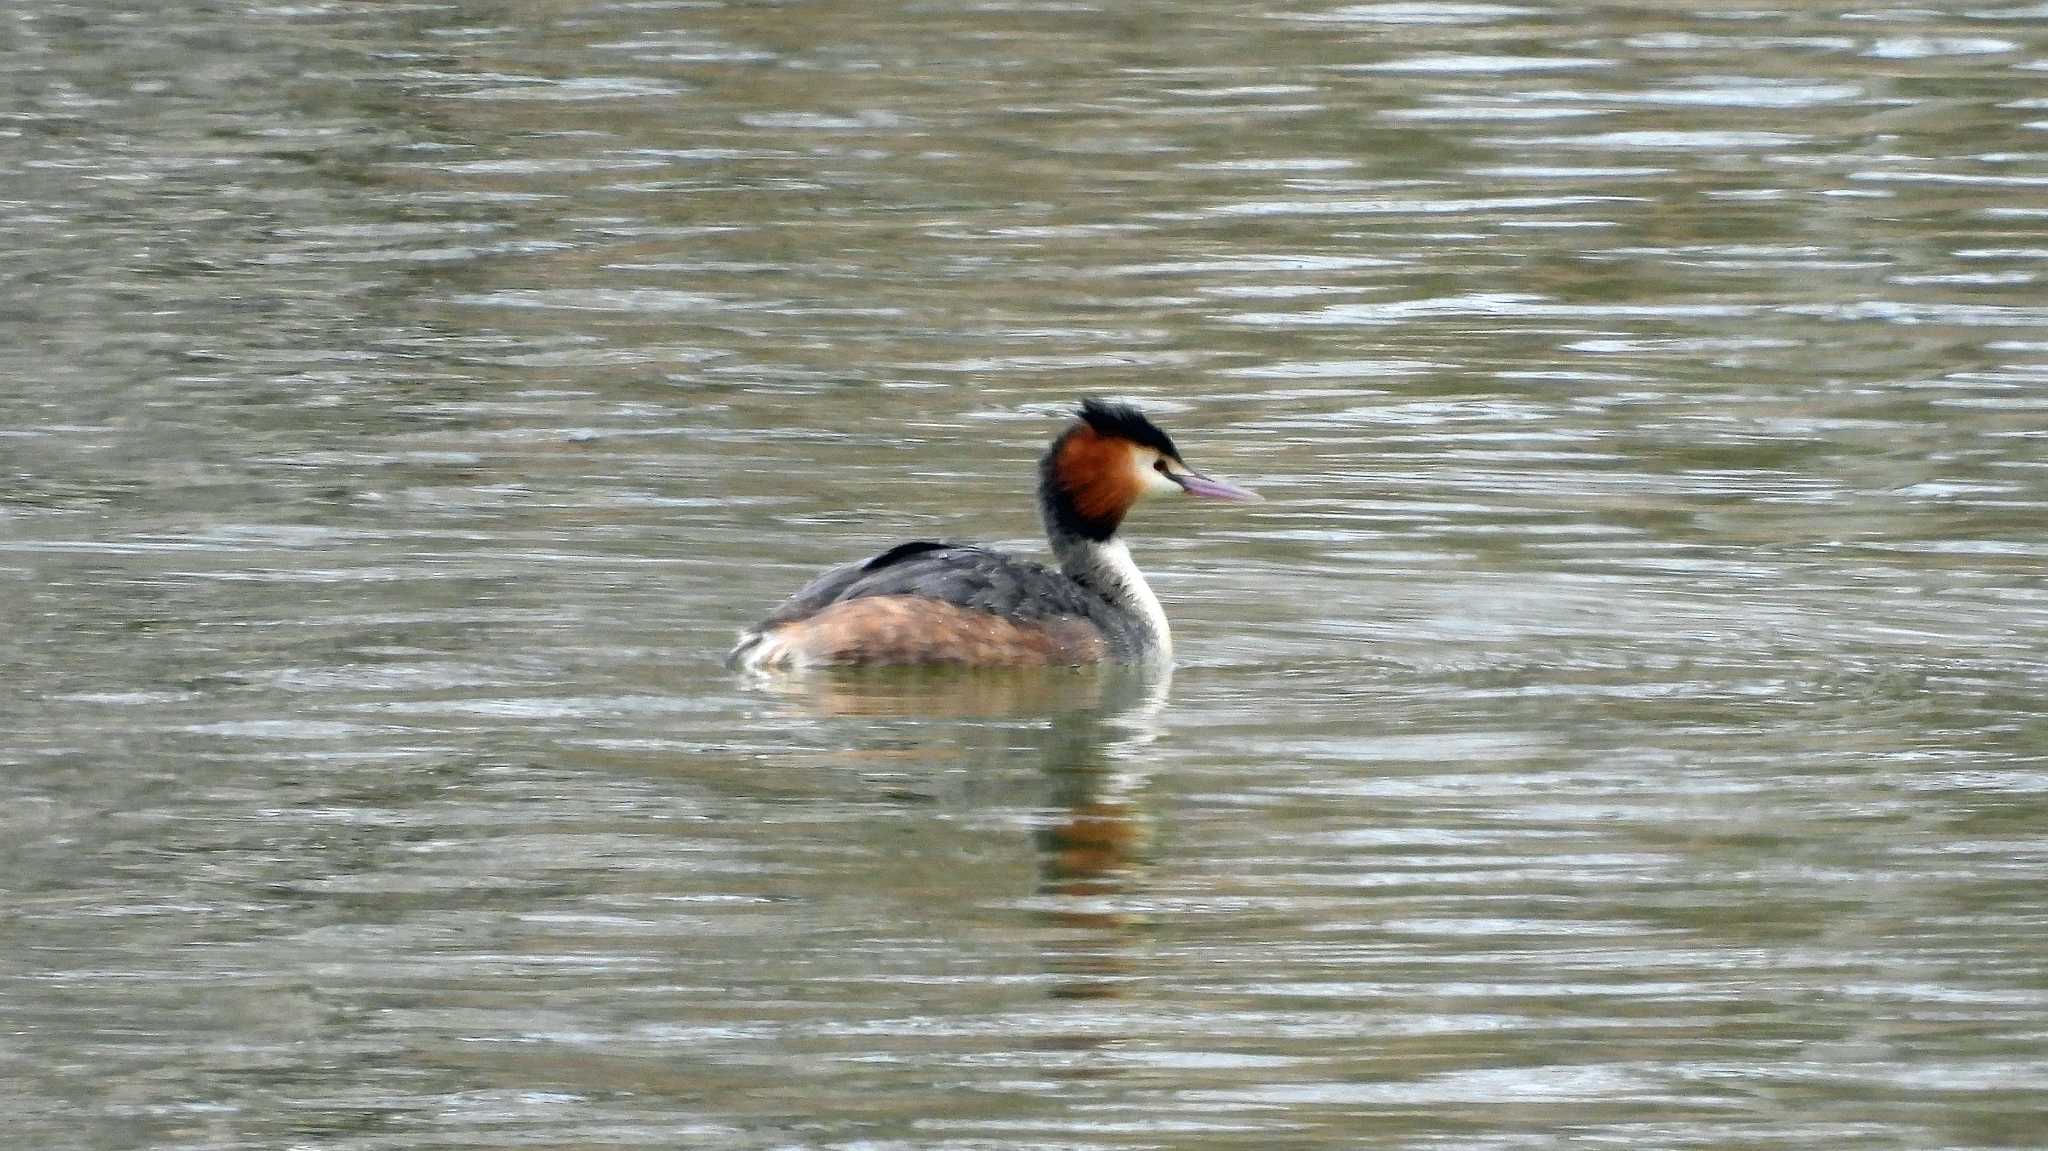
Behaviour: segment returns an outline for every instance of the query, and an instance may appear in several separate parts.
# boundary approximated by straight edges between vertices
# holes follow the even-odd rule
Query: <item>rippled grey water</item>
[[[20,1147],[324,1148],[1948,1147],[2039,1146],[2048,1127],[2048,532],[2048,7],[2036,4],[986,4],[117,4],[24,0],[0,38],[0,734],[0,1115]],[[1034,544],[1028,468],[1064,406],[1088,392],[1142,399],[1201,466],[1261,488],[1258,508],[1147,507],[1132,525],[1178,630],[1177,675],[893,676],[749,686],[716,665],[731,632],[821,566],[918,534]]]

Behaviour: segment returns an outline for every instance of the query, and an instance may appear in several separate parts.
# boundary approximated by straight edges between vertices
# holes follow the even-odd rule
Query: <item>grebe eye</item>
[[[1155,460],[1154,469],[1163,475],[1170,475],[1166,460],[1162,457]]]

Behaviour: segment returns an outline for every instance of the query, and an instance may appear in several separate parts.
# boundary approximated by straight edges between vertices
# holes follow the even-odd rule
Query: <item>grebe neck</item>
[[[1112,536],[1101,541],[1064,533],[1051,535],[1052,548],[1062,571],[1070,578],[1104,598],[1109,604],[1132,617],[1140,625],[1140,654],[1147,660],[1170,661],[1172,652],[1171,637],[1165,612],[1122,540]]]

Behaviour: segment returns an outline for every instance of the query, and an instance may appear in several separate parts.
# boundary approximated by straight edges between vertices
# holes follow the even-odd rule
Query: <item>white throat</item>
[[[1163,607],[1135,563],[1126,545],[1120,539],[1112,538],[1105,541],[1070,539],[1056,542],[1055,551],[1061,567],[1066,574],[1093,589],[1111,603],[1137,617],[1147,637],[1143,654],[1148,659],[1170,662],[1172,651],[1171,635]]]

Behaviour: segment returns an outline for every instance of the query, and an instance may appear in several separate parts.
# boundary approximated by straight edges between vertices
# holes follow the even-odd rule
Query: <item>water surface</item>
[[[49,1148],[798,1147],[843,1148],[2021,1147],[2048,1122],[2048,718],[2048,463],[2048,10],[2038,5],[1082,4],[113,5],[30,1],[0,40],[0,677],[0,1113],[23,1144]],[[1176,674],[899,675],[754,685],[717,666],[731,634],[820,567],[922,535],[1036,547],[1033,459],[1081,394],[1142,401],[1201,468],[1260,488],[1263,506],[1147,506],[1129,524],[1177,628]]]

